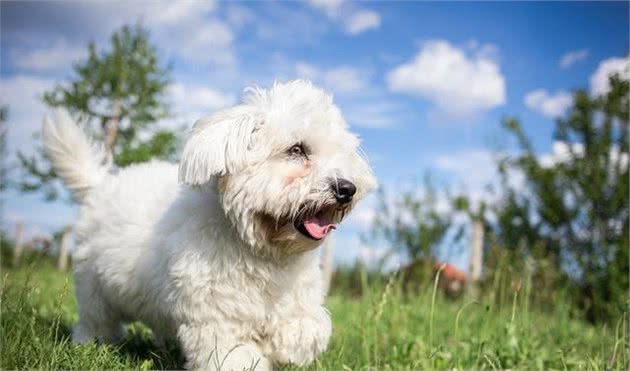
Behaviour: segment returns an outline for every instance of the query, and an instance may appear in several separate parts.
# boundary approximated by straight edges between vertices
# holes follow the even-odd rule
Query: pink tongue
[[[332,230],[336,228],[336,226],[330,222],[330,220],[326,218],[321,218],[314,216],[304,220],[304,227],[313,238],[319,240],[323,238]]]

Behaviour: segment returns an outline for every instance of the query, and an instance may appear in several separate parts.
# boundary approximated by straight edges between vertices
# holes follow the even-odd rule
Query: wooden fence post
[[[472,232],[471,245],[470,272],[470,278],[473,283],[479,282],[482,276],[483,258],[483,252],[484,230],[483,222],[477,219],[473,219],[472,223],[473,228]]]

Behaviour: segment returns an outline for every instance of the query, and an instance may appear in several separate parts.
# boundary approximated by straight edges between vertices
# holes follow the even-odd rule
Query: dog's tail
[[[65,109],[56,109],[51,116],[47,116],[44,120],[43,131],[43,140],[45,152],[49,158],[54,169],[79,202],[83,201],[90,189],[99,184],[106,174],[109,167],[109,163],[107,153],[103,147],[92,142]]]

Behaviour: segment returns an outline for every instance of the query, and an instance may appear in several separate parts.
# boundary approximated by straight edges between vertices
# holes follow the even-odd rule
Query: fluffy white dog
[[[316,249],[361,197],[377,185],[369,166],[360,154],[359,141],[350,131],[331,97],[309,83],[300,80],[275,84],[269,89],[249,88],[241,104],[197,121],[185,146],[178,172],[176,165],[156,161],[114,171],[104,162],[105,152],[90,142],[65,111],[57,111],[54,119],[46,119],[43,130],[44,145],[56,171],[82,205],[76,227],[77,247],[73,257],[80,318],[72,334],[75,342],[116,341],[122,334],[122,324],[139,319],[153,330],[156,338],[177,337],[185,354],[187,367],[217,369],[270,368],[275,364],[308,365],[327,345],[331,331],[330,317],[323,305],[324,294]]]

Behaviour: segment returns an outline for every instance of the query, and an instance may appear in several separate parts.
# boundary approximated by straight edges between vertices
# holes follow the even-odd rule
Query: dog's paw
[[[301,317],[283,322],[279,326],[275,335],[272,339],[273,354],[274,362],[282,364],[292,364],[300,366],[306,365],[310,363],[322,352],[326,349],[332,329],[330,315],[322,308],[314,315]]]

